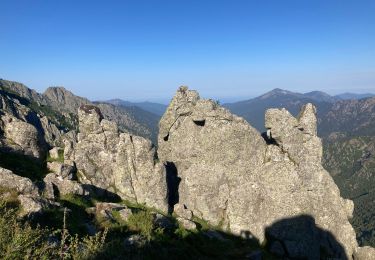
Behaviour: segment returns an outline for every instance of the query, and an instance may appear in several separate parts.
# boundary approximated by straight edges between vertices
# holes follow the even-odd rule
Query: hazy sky
[[[277,87],[295,91],[305,92],[313,90],[322,90],[332,94],[349,91],[358,92],[375,92],[375,1],[348,0],[304,0],[246,1],[234,0],[222,1],[218,0],[124,1],[75,1],[0,0],[0,78],[19,81],[38,91],[43,91],[49,86],[64,86],[79,95],[94,99],[122,98],[128,100],[148,100],[157,101],[169,99],[180,85],[187,85],[191,88],[199,90],[202,96],[225,100],[250,98]]]

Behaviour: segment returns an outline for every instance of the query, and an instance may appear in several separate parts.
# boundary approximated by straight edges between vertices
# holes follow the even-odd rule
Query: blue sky
[[[244,99],[258,95],[277,87],[302,92],[321,90],[334,94],[349,91],[361,93],[375,91],[375,1],[319,0],[232,1],[208,0],[170,1],[144,0],[124,1],[76,1],[1,0],[0,45],[0,77],[21,82],[41,92],[49,86],[64,86],[77,94],[95,100],[118,98],[135,101],[140,100],[167,101],[181,84],[199,91],[202,96],[225,100]]]

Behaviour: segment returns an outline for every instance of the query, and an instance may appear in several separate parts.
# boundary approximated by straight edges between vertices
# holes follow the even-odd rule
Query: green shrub
[[[99,232],[93,236],[85,236],[81,238],[77,235],[71,236],[67,228],[66,213],[66,207],[64,211],[63,228],[61,234],[61,239],[60,246],[59,255],[61,259],[93,259],[102,250],[104,246],[107,233],[107,228],[103,232]]]
[[[153,223],[153,217],[151,213],[147,211],[146,211],[141,210],[136,213],[132,214],[129,218],[127,223],[130,229],[131,230],[140,232],[143,236],[149,240],[152,238],[153,228],[154,228]]]
[[[89,259],[93,259],[96,255],[100,253],[104,246],[107,233],[107,230],[98,233],[94,236],[85,236],[79,237],[77,234],[73,236],[68,231],[66,210],[64,211],[63,224],[63,228],[54,230],[49,228],[43,228],[39,226],[34,227],[27,221],[22,221],[17,219],[19,208],[12,206],[2,200],[0,203],[0,259]],[[49,241],[56,241],[53,243]]]
[[[62,163],[64,163],[64,151],[61,149],[59,149],[58,152],[58,158],[51,158],[50,155],[47,155],[47,162],[52,162],[56,161]]]
[[[37,228],[33,228],[27,223],[21,223],[17,221],[18,208],[9,208],[6,203],[2,201],[0,204],[0,258],[3,259],[46,259],[53,255],[53,249],[47,242],[50,232],[48,229]]]
[[[83,225],[90,221],[90,215],[86,211],[86,209],[95,205],[92,202],[89,198],[83,196],[73,195],[65,195],[60,198],[60,203],[65,207],[69,208],[69,212],[66,218],[68,228],[71,233],[76,234],[82,235],[86,234],[87,228]]]

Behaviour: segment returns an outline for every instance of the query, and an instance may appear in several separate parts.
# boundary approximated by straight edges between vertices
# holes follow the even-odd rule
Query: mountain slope
[[[101,102],[92,102],[85,98],[79,97],[62,87],[50,87],[45,91],[43,95],[53,107],[57,107],[68,112],[76,114],[80,106],[84,104],[94,104],[99,107],[103,115],[106,119],[115,121],[119,126],[120,130],[128,132],[148,138],[155,142],[157,133],[157,116],[152,116],[138,107],[129,108]]]
[[[35,113],[27,116],[28,120],[25,118],[26,121],[30,121],[30,123],[34,123],[37,121],[36,114],[40,117],[46,117],[61,130],[66,131],[75,129],[76,121],[76,117],[71,113],[67,113],[61,110],[58,105],[54,103],[45,96],[42,95],[20,83],[4,80],[0,80],[0,88],[3,99],[2,109],[5,109],[12,114],[19,118],[23,115],[16,115],[17,109],[11,108],[14,106],[14,102],[27,107]],[[11,102],[7,104],[4,101],[4,97],[7,97]]]
[[[361,135],[375,135],[375,98],[366,98],[368,99],[352,100],[338,101],[331,106],[330,110],[321,116],[321,121],[319,126],[321,135],[325,136],[333,132],[341,132],[356,136]]]
[[[353,200],[355,205],[354,217],[352,221],[353,226],[356,230],[358,241],[363,245],[375,245],[375,98],[368,98],[359,100],[350,100],[340,101],[334,104],[332,108],[322,120],[320,126],[324,139],[324,153],[323,164],[329,171],[340,188],[342,195]]]
[[[338,99],[345,100],[361,99],[370,97],[374,97],[375,95],[375,94],[369,93],[362,94],[350,93],[344,93],[334,96],[338,98]]]
[[[311,92],[305,93],[304,96],[320,102],[322,101],[325,102],[331,102],[329,103],[335,102],[339,100],[340,100],[340,98],[336,96],[331,96],[328,94],[324,92],[320,91],[313,91]]]
[[[18,97],[23,99],[31,107],[42,115],[45,115],[61,129],[65,129],[66,131],[74,129],[77,125],[77,112],[79,107],[84,104],[95,104],[87,99],[75,95],[71,92],[62,87],[50,87],[42,94],[28,88],[24,85],[20,83],[4,80],[0,80],[0,87],[5,91]],[[137,107],[128,107],[116,106],[111,104],[98,102],[100,103],[95,103],[101,110],[103,115],[106,119],[113,120],[119,125],[120,130],[145,137],[152,140],[155,144],[159,117]]]
[[[161,117],[165,112],[167,108],[167,105],[151,102],[145,101],[147,102],[132,102],[126,101],[119,99],[112,99],[110,100],[104,101],[105,103],[109,103],[114,105],[126,107],[134,107],[132,106],[138,107],[144,110],[157,115]]]

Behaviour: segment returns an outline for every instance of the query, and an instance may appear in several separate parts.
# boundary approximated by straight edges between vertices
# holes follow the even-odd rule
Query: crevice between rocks
[[[177,116],[175,120],[170,126],[168,130],[167,135],[163,137],[164,141],[168,141],[170,133],[170,131],[175,124],[179,118],[188,116],[192,114],[191,112],[188,112]]]
[[[174,205],[178,203],[179,203],[179,185],[181,181],[181,179],[178,175],[178,171],[176,165],[172,162],[167,162],[165,163],[166,171],[167,192],[168,210],[168,214],[172,214],[174,209]]]
[[[134,196],[136,201],[138,201],[137,199],[137,195],[135,191],[135,189],[133,185],[133,172],[135,176],[135,178],[137,178],[136,174],[135,157],[135,147],[133,142],[133,138],[131,134],[130,137],[130,141],[132,148],[132,152],[131,150],[132,156],[132,158],[130,158],[131,162],[132,171],[130,173],[130,184],[132,188]]]

